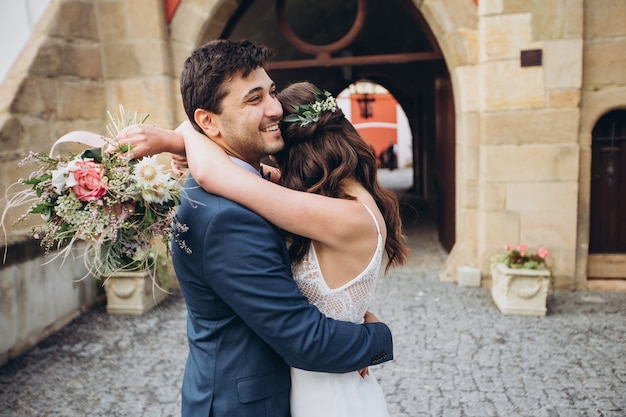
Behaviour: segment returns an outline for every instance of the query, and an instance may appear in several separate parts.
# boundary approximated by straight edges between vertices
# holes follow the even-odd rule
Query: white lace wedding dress
[[[291,417],[387,417],[388,413],[383,392],[371,369],[366,377],[362,378],[357,371],[341,374],[314,372],[291,368]],[[338,320],[362,323],[374,292],[381,265],[383,252],[383,243],[379,225],[372,211],[364,205],[375,221],[378,232],[378,241],[375,253],[366,269],[356,277],[341,287],[334,289],[329,288],[322,275],[313,244],[302,261],[292,266],[293,275],[300,289],[312,305],[316,305],[321,312],[327,316]]]

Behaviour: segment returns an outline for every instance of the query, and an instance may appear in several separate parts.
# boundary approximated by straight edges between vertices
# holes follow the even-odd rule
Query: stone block
[[[546,89],[579,89],[582,85],[582,70],[583,60],[582,51],[583,43],[582,39],[550,41],[544,42],[543,53],[543,58]]]
[[[520,60],[508,60],[487,63],[483,65],[481,73],[481,82],[483,94],[482,101],[484,110],[507,110],[537,108],[544,107],[545,99],[543,72],[543,67],[520,67]]]
[[[459,286],[464,287],[480,287],[481,283],[481,270],[475,266],[469,265],[461,265],[457,267],[457,274],[456,281]]]
[[[462,86],[462,88],[455,88],[455,94],[456,112],[459,113],[475,112],[479,110],[480,104],[480,86],[477,80],[479,80],[479,66],[462,66],[456,68],[453,73],[454,80],[453,81],[455,86]]]
[[[584,22],[586,19],[584,12],[584,0],[567,0],[565,20],[565,30],[564,37],[567,39],[578,39],[583,38],[584,30]]]
[[[482,211],[479,215],[479,229],[484,231],[479,237],[479,242],[481,247],[495,247],[500,248],[508,242],[513,242],[518,241],[520,233],[520,218],[519,213],[511,211]]]
[[[576,251],[575,246],[567,247],[550,247],[546,246],[550,253],[547,259],[548,264],[552,270],[555,277],[556,284],[556,288],[561,289],[572,289],[576,288],[575,278],[576,270]]]
[[[159,76],[167,74],[171,74],[171,67],[167,44],[162,41],[158,40],[156,41],[148,41],[140,42],[135,45],[136,55],[138,57],[141,67],[141,75],[144,77]]]
[[[98,78],[102,77],[102,69],[100,53],[100,46],[96,43],[92,42],[74,43],[61,41],[57,39],[47,39],[38,51],[29,69],[29,73],[37,75],[50,76],[57,77],[61,75],[73,75],[78,77],[93,78]]]
[[[98,27],[95,14],[95,4],[92,2],[76,1],[67,1],[60,4],[55,23],[52,27],[51,34],[64,38],[85,39],[96,40],[99,38],[98,31]]]
[[[481,167],[484,179],[488,181],[518,182],[541,181],[578,181],[579,165],[579,149],[577,145],[541,145],[509,146],[504,145],[486,147],[483,151],[483,162]]]
[[[103,70],[100,49],[100,45],[96,43],[87,43],[83,44],[67,44],[64,51],[64,59],[62,69],[62,74],[67,75],[71,75],[82,78],[95,79],[101,79],[103,76]]]
[[[473,182],[478,180],[478,175],[479,151],[478,147],[472,146],[457,146],[456,149],[457,170],[456,174],[457,180],[464,181]]]
[[[37,114],[44,118],[49,118],[52,113],[56,110],[57,92],[57,83],[47,78],[31,76],[25,79],[20,86],[20,90],[16,92],[14,100],[11,104],[10,111],[14,113]]]
[[[63,43],[60,39],[49,38],[41,45],[29,68],[29,73],[39,75],[57,75],[60,73],[63,66]]]
[[[504,9],[504,4],[506,0],[480,0],[478,3],[478,8],[479,16],[485,16],[502,13]]]
[[[54,303],[50,294],[54,293],[52,284],[43,271],[41,265],[44,261],[41,260],[37,261],[26,262],[15,266],[17,269],[16,273],[19,278],[17,296],[19,301],[18,308],[18,325],[22,336],[20,339],[28,341],[28,344],[34,345],[39,338],[37,335],[46,332],[46,328],[54,322],[55,312]]]
[[[93,277],[89,274],[87,268],[84,264],[83,260],[82,245],[77,245],[67,258],[58,258],[47,266],[46,271],[46,279],[53,283],[52,299],[54,304],[55,314],[55,328],[61,328],[80,313],[80,306],[87,304],[91,304],[88,300],[92,300],[95,294],[95,285]]]
[[[587,88],[607,86],[622,86],[626,85],[626,50],[626,36],[618,38],[595,39],[593,42],[586,42],[584,46],[583,83]]]
[[[477,112],[461,112],[463,113],[456,112],[456,146],[478,146],[480,143],[480,121],[481,115]]]
[[[58,117],[62,119],[99,119],[105,112],[104,105],[105,93],[105,89],[103,84],[99,82],[83,81],[76,82],[68,79],[59,81],[58,110]]]
[[[15,273],[16,269],[15,265],[10,267],[6,267],[0,270],[0,317],[3,317],[0,321],[0,333],[3,337],[0,337],[0,364],[5,363],[8,358],[8,353],[18,341],[18,322],[17,324],[18,310],[17,287]]]
[[[533,40],[548,40],[563,39],[565,28],[566,4],[567,0],[534,0],[533,4],[531,24]]]
[[[8,114],[0,114],[0,143],[2,151],[10,150],[14,151],[20,148],[23,141],[23,129],[21,124],[17,118]]]
[[[104,74],[107,79],[122,79],[140,76],[142,67],[139,56],[136,53],[135,45],[130,43],[116,42],[111,42],[103,45]]]
[[[101,41],[106,44],[106,43],[123,40],[128,38],[127,21],[126,16],[126,9],[123,2],[96,2],[97,12],[97,16],[99,20],[99,25],[101,29]]]
[[[532,10],[532,6],[533,0],[503,0],[503,7],[502,14],[523,13],[529,12]]]
[[[203,29],[210,19],[210,14],[214,11],[217,1],[212,1],[210,5],[202,4],[199,2],[191,2],[185,1],[180,3],[174,15],[169,27],[170,33],[170,40],[181,45],[199,45],[207,41],[212,38],[205,37],[202,43],[197,40]],[[191,51],[185,55],[188,56]],[[216,39],[216,36],[211,39]]]
[[[483,143],[488,145],[509,144],[526,144],[577,143],[580,115],[580,111],[577,107],[570,109],[539,110],[531,111],[508,111],[487,113],[482,116]]]
[[[172,93],[170,89],[172,85],[170,77],[164,76],[157,77],[125,80],[117,82],[110,83],[107,92],[107,103],[111,103],[122,104],[127,111],[136,111],[142,114],[150,114],[149,118],[146,122],[164,128],[175,128],[179,122],[173,122],[170,108],[161,105],[158,103],[170,103]],[[118,109],[108,109],[116,111]]]
[[[548,92],[548,106],[551,108],[577,108],[580,106],[581,98],[581,90],[558,90]]]
[[[481,19],[479,40],[481,47],[480,61],[487,61],[519,58],[520,51],[526,49],[533,49],[539,46],[533,43],[530,25],[530,13],[519,13],[521,14],[499,15],[486,17]]]
[[[618,108],[622,108],[624,104],[624,97],[626,97],[626,85],[620,86],[616,85],[611,86],[597,87],[592,90],[585,90],[582,96],[581,109],[584,109],[581,113],[580,132],[586,133],[590,136],[594,126],[600,117],[609,111]]]
[[[573,181],[567,182],[559,181],[557,182],[514,183],[512,182],[507,184],[506,205],[506,210],[523,211],[566,211],[577,212],[578,192],[578,183]]]
[[[584,9],[584,34],[587,39],[614,36],[618,37],[626,35],[626,26],[624,23],[624,16],[626,16],[626,3],[622,0],[584,1],[580,0],[576,0],[577,3],[582,1]]]
[[[459,214],[458,219],[456,223],[456,228],[457,236],[463,236],[463,240],[470,242],[474,242],[478,241],[477,231],[478,217],[478,210],[474,208],[467,209],[465,208],[460,208],[458,212]],[[468,261],[473,258],[468,258],[467,261]]]
[[[521,227],[520,242],[523,242],[530,247],[537,248],[542,246],[547,247],[567,247],[576,245],[577,233],[577,216],[576,207],[569,207],[564,205],[562,210],[556,210],[536,211],[538,210],[525,211],[521,213]]]
[[[501,182],[491,183],[484,182],[480,187],[479,202],[481,208],[487,210],[504,210],[506,203],[506,184]]]
[[[165,39],[167,35],[167,29],[165,19],[165,12],[162,0],[134,0],[131,2],[124,2],[126,7],[129,27],[129,34],[132,39]]]

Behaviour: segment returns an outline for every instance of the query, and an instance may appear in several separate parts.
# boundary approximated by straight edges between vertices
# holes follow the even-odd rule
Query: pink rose
[[[511,246],[510,244],[506,244],[505,243],[504,248],[506,251],[510,251],[511,250]]]
[[[522,244],[519,244],[518,246],[518,250],[521,251],[525,251],[527,250],[527,246]]]
[[[545,259],[548,255],[549,253],[547,249],[543,247],[542,247],[538,249],[537,254],[541,259]]]
[[[101,164],[91,161],[76,161],[77,168],[72,173],[77,184],[71,187],[77,198],[82,201],[93,201],[103,196],[107,190],[106,185],[103,181],[102,177],[103,167]]]

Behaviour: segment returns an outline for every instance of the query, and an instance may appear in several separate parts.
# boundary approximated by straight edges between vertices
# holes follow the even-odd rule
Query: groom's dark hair
[[[180,78],[180,88],[184,109],[194,128],[202,132],[194,120],[194,111],[199,108],[221,115],[223,98],[228,94],[227,83],[235,76],[247,77],[251,72],[260,67],[264,67],[267,60],[273,55],[274,51],[266,46],[246,40],[236,41],[219,39],[207,43],[193,51],[184,63]]]

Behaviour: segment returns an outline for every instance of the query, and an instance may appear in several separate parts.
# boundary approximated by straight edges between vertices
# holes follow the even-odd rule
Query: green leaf
[[[89,148],[82,152],[81,157],[81,158],[85,159],[87,158],[91,158],[96,162],[101,163],[102,161],[102,149],[100,148]]]

